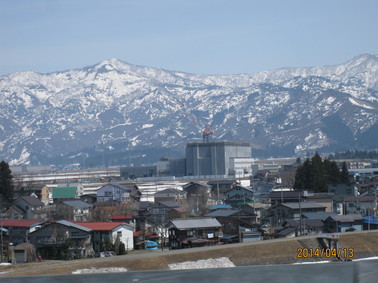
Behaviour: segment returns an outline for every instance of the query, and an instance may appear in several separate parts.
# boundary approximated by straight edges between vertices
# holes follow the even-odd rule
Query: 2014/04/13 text
[[[324,258],[322,257],[329,258],[353,258],[354,256],[354,249],[352,248],[338,248],[340,249],[332,248],[318,248],[314,249],[310,248],[298,248],[297,251],[297,258]]]

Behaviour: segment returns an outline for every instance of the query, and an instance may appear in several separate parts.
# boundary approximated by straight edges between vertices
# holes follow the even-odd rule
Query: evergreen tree
[[[294,186],[293,186],[295,190],[308,190],[310,185],[312,181],[311,174],[312,167],[310,162],[309,159],[306,159],[303,164],[298,167],[296,172]]]
[[[340,176],[340,182],[343,183],[348,183],[349,181],[349,174],[346,163],[344,162],[343,161],[342,168]]]
[[[294,185],[294,190],[310,190],[316,192],[326,192],[328,189],[328,184],[330,183],[334,184],[339,183],[341,179],[341,175],[340,170],[336,162],[325,159],[324,162],[317,152],[311,159],[312,160],[307,159],[302,165],[297,168]]]
[[[336,162],[335,161],[331,161],[328,159],[324,159],[323,163],[326,176],[326,180],[328,184],[336,184],[340,182],[340,170]]]
[[[331,168],[332,167],[330,159],[327,159],[327,158],[323,160],[323,167],[326,175],[326,179],[328,183],[330,183],[330,179],[332,179]]]
[[[7,204],[10,205],[13,201],[14,188],[13,181],[13,177],[10,169],[8,163],[1,161],[0,164],[0,196],[3,201]]]
[[[310,188],[315,192],[323,192],[327,191],[328,187],[327,184],[326,175],[323,164],[322,160],[319,154],[316,152],[314,156],[313,156],[311,160],[312,166],[312,183]]]

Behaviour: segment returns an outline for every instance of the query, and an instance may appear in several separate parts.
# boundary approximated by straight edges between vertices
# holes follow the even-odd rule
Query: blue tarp
[[[147,249],[154,250],[158,248],[158,244],[156,242],[147,240],[146,242],[145,240],[145,248]]]
[[[363,223],[378,224],[378,221],[376,217],[374,216],[365,216],[367,217],[363,217]]]

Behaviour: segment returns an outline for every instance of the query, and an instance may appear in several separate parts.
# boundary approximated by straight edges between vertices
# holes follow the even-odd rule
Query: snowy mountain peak
[[[82,162],[86,159],[86,165],[96,165],[96,156],[103,160],[104,153],[112,157],[112,164],[128,164],[134,155],[133,164],[156,161],[162,155],[180,156],[184,150],[186,142],[201,139],[198,127],[211,123],[215,140],[247,140],[252,142],[255,154],[271,154],[277,156],[294,155],[316,150],[320,151],[347,150],[351,148],[378,149],[378,56],[365,54],[337,66],[324,66],[308,68],[288,68],[251,74],[212,76],[191,74],[129,64],[113,58],[85,68],[47,74],[39,74],[31,72],[18,73],[0,77],[0,155],[14,164],[24,163],[43,164],[62,162]]]

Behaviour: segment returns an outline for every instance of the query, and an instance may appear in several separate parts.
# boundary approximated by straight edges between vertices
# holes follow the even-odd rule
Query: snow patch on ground
[[[221,257],[221,258],[214,259],[210,259],[194,261],[182,262],[183,263],[168,264],[170,270],[194,269],[218,268],[233,267],[235,267],[235,265],[229,258],[225,257]]]
[[[100,268],[80,269],[72,272],[72,274],[85,274],[102,273],[110,273],[123,272],[127,272],[127,270],[126,268],[118,267],[109,267],[107,268]]]

